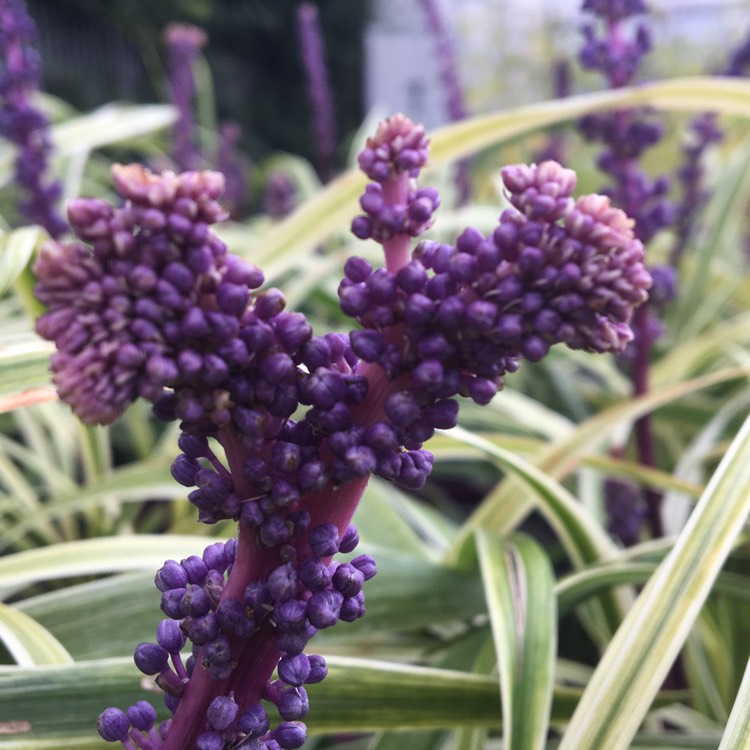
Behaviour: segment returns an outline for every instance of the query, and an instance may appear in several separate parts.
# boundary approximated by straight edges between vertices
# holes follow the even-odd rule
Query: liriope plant
[[[278,311],[279,294],[255,290],[261,278],[248,264],[273,258],[274,280],[314,266],[315,248],[350,224],[366,181],[354,171],[345,174],[283,222],[243,248],[241,261],[222,251],[221,232],[194,226],[220,217],[216,176],[154,176],[139,168],[118,168],[114,175],[125,206],[85,198],[72,203],[71,219],[80,240],[47,246],[36,261],[46,310],[39,329],[64,343],[54,363],[57,384],[88,422],[111,421],[137,395],[156,400],[187,427],[174,473],[179,482],[199,484],[193,501],[211,528],[196,526],[168,468],[178,435],[147,423],[142,406],[129,407],[117,428],[79,428],[61,404],[49,403],[49,346],[31,333],[21,303],[11,308],[19,331],[0,351],[6,435],[2,442],[3,513],[0,628],[8,665],[0,669],[0,747],[101,747],[93,728],[97,714],[104,735],[142,747],[187,746],[181,732],[191,732],[206,746],[296,746],[309,693],[308,746],[326,746],[321,734],[375,733],[366,739],[348,738],[352,747],[514,747],[742,747],[747,717],[742,618],[747,590],[741,531],[747,515],[747,427],[741,427],[748,367],[742,350],[750,331],[741,313],[715,322],[694,303],[681,323],[692,336],[655,364],[653,390],[634,400],[626,397],[616,373],[587,354],[550,354],[549,372],[587,373],[581,390],[599,408],[578,422],[509,389],[487,404],[501,370],[466,377],[476,363],[454,316],[490,314],[489,302],[502,318],[502,355],[491,351],[489,360],[535,359],[560,332],[547,321],[503,307],[498,286],[484,288],[471,267],[497,252],[505,279],[531,279],[549,267],[572,283],[554,253],[564,232],[584,232],[587,204],[570,200],[571,175],[550,165],[504,172],[511,204],[495,237],[467,231],[453,247],[427,240],[410,260],[410,237],[429,224],[438,196],[409,184],[426,148],[421,131],[396,118],[381,130],[362,159],[370,179],[354,234],[375,239],[385,248],[385,270],[375,271],[363,258],[343,264],[342,305],[360,326],[347,343],[333,336],[310,339],[301,317]],[[463,122],[432,135],[432,167],[602,107],[641,104],[749,116],[750,90],[744,83],[699,80],[667,82],[538,105]],[[622,475],[700,500],[680,535],[622,549],[606,534],[591,492],[592,472]],[[690,434],[694,454],[708,469],[686,478],[606,455],[615,432],[655,409],[662,409],[665,441],[676,452]],[[483,500],[462,525],[377,477],[359,492],[371,471],[411,488],[421,483],[431,461],[416,444],[435,428],[436,480],[484,475]],[[137,339],[159,343],[118,356],[105,337],[127,329],[96,289],[129,274],[128,296],[158,305],[152,324],[168,324],[175,309],[190,316],[190,331]],[[259,437],[258,414],[232,413],[237,390],[223,412],[201,389],[216,393],[223,362],[231,378],[247,371],[266,383],[265,421]],[[101,115],[57,125],[52,143],[94,149],[130,134],[118,119]],[[280,394],[289,382],[306,393],[316,427],[326,444],[322,458],[272,422],[292,417]],[[37,238],[20,229],[7,236],[0,281],[31,309],[26,275]],[[259,556],[259,605],[241,616],[225,603],[241,545]],[[148,238],[164,236],[196,263],[211,263],[199,288],[178,285],[179,270],[151,257]],[[248,331],[250,365],[230,346],[213,356],[224,315],[248,329],[271,330],[274,344],[264,351]],[[703,276],[688,263],[685,275],[706,301],[732,281],[733,306],[740,308],[747,292],[725,267]],[[303,609],[329,671],[323,682],[308,679],[323,663],[297,650],[310,633],[282,627],[286,610]],[[208,596],[208,610],[180,600],[163,625],[152,587],[156,568],[158,589]],[[184,729],[157,737],[144,695],[163,713],[162,688]],[[457,429],[439,432],[456,421],[445,361],[465,375],[456,387],[474,398]],[[356,396],[356,366],[347,346],[361,359],[367,385],[381,400],[371,424]],[[199,645],[197,665],[181,662],[182,639],[212,626],[207,614],[215,614],[221,632]],[[379,574],[367,584],[367,614],[347,631],[323,626],[363,610],[358,584],[373,571],[370,558],[378,558]],[[599,665],[570,661],[570,643],[557,644],[557,630],[571,625]],[[349,520],[355,502],[363,555],[333,568],[326,560],[335,547],[346,554],[356,539]],[[662,686],[671,661],[685,645],[687,680],[677,691]],[[340,405],[382,436],[325,425]],[[255,630],[264,633],[267,666],[247,682],[231,676],[251,674]],[[516,254],[512,233],[540,223],[546,239]],[[110,458],[124,434],[144,458],[120,468]],[[195,347],[216,358],[188,378],[180,353]],[[158,666],[160,688],[140,678],[127,652],[140,641],[139,665]],[[357,497],[314,512],[307,530],[304,509],[316,493],[339,500],[348,493]],[[610,252],[628,234],[619,214],[605,214]],[[217,685],[196,692],[186,681],[190,669],[212,671]],[[144,130],[168,123],[170,111],[133,111]],[[287,356],[296,370],[263,372],[262,353]],[[224,543],[235,518],[252,530],[237,545]],[[150,529],[146,520],[157,498],[174,507]],[[713,215],[729,216],[736,195],[716,195]],[[601,341],[585,323],[577,347],[601,348]],[[229,665],[215,653],[205,653],[222,635],[229,640]],[[343,348],[337,366],[317,360],[325,346]],[[149,285],[149,267],[170,276],[161,287]],[[244,468],[261,443],[270,460]],[[355,442],[330,446],[333,434],[351,431]],[[264,714],[279,710],[275,729],[266,735]],[[96,333],[98,361],[79,326]],[[324,577],[302,583],[302,563]],[[212,260],[194,250],[209,236]],[[435,302],[425,328],[422,296]],[[315,474],[322,486],[300,482],[300,473]],[[390,429],[405,441],[381,443]],[[269,673],[282,653],[278,683]],[[280,525],[274,515],[301,514]],[[180,533],[150,535],[168,525]],[[75,540],[84,519],[88,538]],[[437,340],[438,324],[453,332]],[[435,290],[449,281],[456,294]],[[180,348],[180,335],[198,343]]]

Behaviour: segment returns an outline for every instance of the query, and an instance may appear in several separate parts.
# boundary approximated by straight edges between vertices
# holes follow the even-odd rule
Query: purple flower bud
[[[310,665],[310,673],[307,679],[305,680],[305,684],[312,684],[320,682],[326,677],[328,672],[326,663],[323,656],[313,654],[308,657]]]
[[[186,591],[181,603],[181,610],[184,616],[190,615],[197,617],[204,615],[212,609],[212,602],[207,592],[202,588],[194,586]]]
[[[254,620],[248,619],[248,615],[242,604],[235,597],[230,597],[221,601],[217,607],[216,614],[220,627],[230,630],[240,636],[244,637],[252,634],[255,629]]]
[[[361,618],[366,612],[363,592],[360,591],[355,595],[346,599],[342,605],[340,613],[340,620],[347,622],[353,622],[357,619]]]
[[[302,653],[294,656],[286,656],[281,659],[278,666],[278,671],[280,679],[290,686],[300,686],[306,683],[311,673],[311,668],[310,661],[307,655]]]
[[[244,595],[244,602],[251,611],[258,622],[273,609],[273,598],[270,593],[266,582],[262,581],[256,581],[249,584],[246,588]]]
[[[284,517],[279,513],[274,513],[263,522],[258,530],[258,541],[261,546],[266,547],[274,547],[282,543],[288,539],[289,533]]]
[[[282,750],[294,750],[301,747],[304,743],[306,738],[306,727],[301,721],[285,721],[280,723],[276,729],[271,734]]]
[[[217,618],[213,613],[210,612],[205,615],[193,618],[189,617],[185,618],[182,626],[190,639],[196,645],[203,645],[216,638],[219,633],[219,624]]]
[[[348,553],[354,550],[359,543],[359,536],[357,528],[353,525],[349,525],[342,535],[339,547],[339,552],[344,553]]]
[[[420,416],[420,409],[415,400],[413,394],[408,391],[398,391],[389,395],[386,401],[385,408],[385,413],[394,425],[401,427],[407,426]]]
[[[204,732],[197,737],[196,744],[197,750],[223,750],[225,744],[222,735],[218,732]]]
[[[344,455],[347,466],[354,476],[365,476],[374,472],[377,467],[377,457],[374,451],[370,447],[360,445],[358,446],[353,446],[347,449]]]
[[[378,453],[382,453],[390,451],[395,451],[399,445],[399,441],[393,426],[385,422],[380,421],[375,423],[368,428],[365,437],[366,443]]]
[[[203,555],[203,559],[208,569],[223,573],[228,566],[228,562],[225,551],[225,543],[221,542],[217,542],[205,548]]]
[[[210,456],[210,451],[206,437],[183,433],[181,434],[178,440],[178,445],[180,449],[188,458],[195,459]]]
[[[375,560],[371,557],[367,555],[362,555],[355,558],[351,562],[352,565],[363,574],[365,582],[375,576],[377,569]]]
[[[171,654],[179,653],[185,645],[186,639],[177,621],[173,619],[164,619],[158,625],[156,631],[157,641],[165,650]]]
[[[307,616],[311,624],[318,629],[322,629],[333,626],[338,620],[339,614],[344,598],[339,591],[323,590],[313,594],[308,601],[307,606]]]
[[[363,284],[354,284],[345,279],[339,284],[338,294],[341,308],[344,313],[352,317],[357,317],[365,314],[371,305],[371,301],[369,292]]]
[[[364,580],[364,574],[357,568],[349,563],[343,563],[337,567],[333,575],[332,580],[334,588],[342,594],[347,599],[357,594],[361,591]]]
[[[303,719],[307,714],[309,710],[309,701],[305,687],[291,687],[282,694],[277,706],[281,717],[286,721],[291,721]]]
[[[370,238],[373,233],[373,221],[367,216],[361,216],[354,217],[351,224],[351,231],[353,235],[359,239],[365,240]]]
[[[298,585],[297,571],[293,563],[288,563],[274,569],[269,576],[268,581],[268,589],[275,602],[283,601],[292,597],[295,595]]]
[[[244,733],[252,737],[258,737],[265,734],[268,730],[270,725],[270,720],[263,706],[259,704],[253,704],[242,713],[239,719],[237,727],[239,731]]]
[[[450,429],[456,426],[458,417],[458,403],[451,399],[444,399],[437,402],[430,406],[426,414],[428,420],[433,427],[439,429]]]
[[[186,573],[188,582],[192,584],[201,585],[204,583],[208,571],[208,567],[202,558],[195,555],[193,555],[181,561],[181,566]]]
[[[153,728],[157,717],[156,710],[146,701],[142,700],[127,708],[127,717],[133,728],[142,731],[147,732]]]
[[[312,330],[303,313],[282,313],[274,319],[275,331],[279,341],[288,353],[295,353],[311,338]]]
[[[301,466],[297,476],[297,482],[301,491],[306,493],[310,493],[322,491],[328,483],[328,470],[325,464],[321,461],[310,461],[305,463]]]
[[[178,708],[180,701],[180,697],[178,696],[165,693],[164,698],[165,705],[170,712],[174,713]],[[162,738],[166,737],[171,720],[160,723],[159,733]]]
[[[160,645],[143,642],[136,647],[134,654],[134,661],[137,668],[145,674],[150,675],[158,674],[167,668],[169,654],[167,650]]]
[[[299,579],[309,590],[314,592],[325,589],[331,583],[331,573],[329,567],[317,557],[307,557],[300,564],[298,573]]]
[[[130,723],[124,712],[117,708],[112,707],[107,709],[99,715],[97,722],[97,730],[102,738],[106,741],[111,742],[123,741],[127,739],[130,728]]]
[[[384,348],[385,342],[381,333],[377,331],[369,329],[352,331],[350,335],[352,350],[362,359],[368,362],[376,362],[380,357]]]
[[[372,266],[366,259],[355,256],[349,258],[346,262],[344,268],[344,275],[351,281],[357,283],[366,281],[372,272]]]
[[[218,696],[212,701],[207,710],[207,720],[212,725],[215,730],[222,731],[229,728],[236,718],[239,708],[231,693],[228,697],[222,696]]]
[[[339,549],[339,534],[338,529],[333,523],[326,523],[315,527],[309,534],[309,541],[312,552],[318,557],[329,557],[335,554]]]
[[[159,591],[164,592],[173,589],[184,588],[189,580],[186,572],[182,565],[173,560],[168,560],[156,574],[155,579],[155,584]]]
[[[305,602],[301,600],[292,598],[283,601],[275,605],[274,610],[274,621],[277,626],[277,634],[284,635],[285,633],[295,636],[305,636],[305,643],[307,639],[305,635],[306,633],[307,621],[306,617],[307,607]],[[298,649],[281,648],[289,653],[300,653],[304,645]]]
[[[181,605],[182,599],[186,592],[184,588],[166,590],[162,595],[160,606],[163,612],[169,617],[173,619],[181,619],[183,616],[181,609]]]
[[[196,477],[201,467],[195,460],[190,458],[183,454],[179,454],[173,463],[171,469],[171,473],[174,479],[180,484],[187,487],[191,487],[196,485]]]
[[[487,405],[497,393],[497,386],[489,379],[476,377],[472,379],[469,385],[469,395],[478,405]]]

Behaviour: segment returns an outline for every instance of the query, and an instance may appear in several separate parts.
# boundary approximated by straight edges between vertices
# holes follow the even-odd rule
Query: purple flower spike
[[[510,192],[511,203],[520,211],[533,219],[543,219],[555,221],[564,215],[570,204],[570,197],[575,187],[577,177],[573,170],[563,168],[557,162],[547,161],[537,166],[516,165],[503,168],[501,172],[505,186]]]
[[[47,117],[31,103],[30,99],[39,87],[40,77],[39,55],[32,45],[36,36],[36,28],[22,0],[0,0],[0,55],[2,59],[0,71],[0,135],[13,143],[18,149],[14,164],[16,183],[23,189],[25,196],[19,207],[21,215],[29,222],[43,226],[52,238],[57,239],[69,229],[67,223],[58,212],[57,206],[62,190],[60,183],[50,179],[47,174],[48,162],[51,147]]]
[[[415,178],[428,161],[428,141],[423,126],[416,125],[403,115],[397,114],[380,123],[375,136],[368,138],[365,148],[358,156],[358,162],[360,167],[370,179],[380,183],[385,183],[404,173]]]
[[[337,143],[337,139],[333,105],[333,98],[325,58],[325,51],[317,5],[305,2],[300,5],[297,12],[297,25],[301,55],[307,86],[307,94],[313,120],[317,168],[321,181],[326,182],[330,177],[333,157]]]
[[[341,288],[342,306],[358,320],[362,334],[329,333],[315,338],[303,315],[288,310],[281,290],[256,291],[263,281],[260,271],[229,254],[210,226],[226,216],[218,201],[223,185],[220,174],[199,172],[153,174],[138,166],[116,167],[113,180],[125,205],[115,207],[98,200],[79,200],[71,206],[71,221],[79,241],[47,246],[37,264],[39,298],[49,307],[37,329],[59,345],[53,368],[61,397],[90,423],[113,421],[137,396],[148,399],[161,419],[181,419],[180,455],[172,469],[204,523],[238,520],[238,538],[208,545],[202,554],[165,562],[155,579],[166,619],[157,627],[156,642],[137,646],[135,665],[155,678],[174,717],[159,729],[163,741],[136,727],[127,742],[167,750],[238,747],[266,750],[297,748],[304,742],[308,697],[304,687],[326,677],[325,660],[303,652],[318,631],[365,615],[364,584],[376,574],[375,560],[364,554],[341,564],[330,558],[355,549],[359,538],[351,519],[372,472],[414,490],[425,483],[435,459],[422,445],[435,431],[456,425],[458,395],[486,404],[524,357],[536,360],[556,343],[599,351],[616,350],[629,336],[628,318],[650,282],[630,220],[601,196],[571,197],[575,177],[555,163],[509,168],[504,175],[513,202],[490,237],[468,228],[454,245],[425,240],[412,249],[410,240],[428,224],[439,201],[436,191],[416,185],[416,176],[428,157],[424,130],[397,115],[382,125],[359,159],[377,183],[361,202],[386,252],[386,268],[374,269],[360,258],[348,262]],[[274,729],[259,701],[275,702],[284,721]],[[106,735],[129,734],[118,713],[109,713]],[[181,654],[189,639],[192,653],[183,665]]]
[[[226,190],[224,201],[230,215],[234,219],[238,218],[243,212],[247,199],[247,175],[251,166],[248,160],[240,154],[237,147],[242,136],[242,129],[238,123],[232,121],[222,123],[219,132],[216,161],[216,169],[224,175],[226,180]]]
[[[83,199],[71,203],[70,214],[75,233],[83,240],[94,243],[93,253],[79,242],[46,244],[34,268],[38,278],[37,295],[49,308],[37,323],[39,334],[57,342],[59,351],[53,359],[54,380],[62,397],[87,424],[110,423],[139,395],[157,402],[165,388],[175,389],[177,412],[186,422],[208,420],[220,425],[229,419],[224,407],[226,397],[220,387],[247,359],[237,359],[228,339],[239,337],[244,306],[234,303],[248,293],[237,288],[243,282],[258,285],[252,268],[235,260],[228,263],[225,247],[207,227],[227,216],[216,200],[224,189],[221,174],[209,172],[155,175],[138,165],[113,167],[114,184],[127,204],[115,209],[99,201]],[[197,305],[200,295],[212,295],[218,300],[232,299],[231,312],[203,312]],[[180,482],[192,484],[194,464],[184,459],[174,467]],[[216,510],[206,508],[207,517]],[[75,292],[80,285],[86,293]]]
[[[164,40],[168,48],[170,65],[170,83],[173,102],[178,112],[178,117],[173,130],[173,159],[180,170],[195,169],[200,158],[195,140],[195,127],[192,109],[195,92],[195,84],[193,66],[201,49],[205,46],[207,39],[205,32],[197,27],[184,24],[172,24],[164,31]]]

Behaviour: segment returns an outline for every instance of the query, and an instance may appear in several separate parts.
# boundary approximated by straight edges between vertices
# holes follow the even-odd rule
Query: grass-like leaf
[[[2,243],[0,247],[0,296],[9,290],[16,279],[24,270],[42,236],[42,232],[38,226],[21,227],[7,234],[2,239]]]
[[[748,662],[740,688],[736,698],[718,750],[750,750],[750,662]]]
[[[618,549],[610,538],[582,504],[577,501],[565,487],[527,461],[461,428],[454,428],[449,434],[458,439],[481,450],[533,490],[533,496],[537,506],[557,533],[572,561],[578,567],[601,560],[615,558]]]
[[[73,659],[64,647],[44,628],[33,619],[24,613],[10,606],[0,603],[0,639],[19,666],[59,665],[72,664]]]
[[[741,367],[722,370],[685,382],[654,390],[638,398],[630,399],[600,412],[579,425],[567,438],[553,442],[535,459],[535,466],[550,477],[561,480],[577,468],[586,454],[595,451],[619,425],[632,422],[655,409],[701,390],[721,383],[748,376],[750,369]],[[455,553],[467,538],[478,526],[497,533],[507,533],[515,529],[534,507],[534,499],[526,495],[519,496],[516,484],[506,481],[489,495],[466,522],[454,545]]]
[[[519,107],[512,110],[472,118],[443,127],[431,133],[431,164],[438,165],[457,160],[489,146],[497,145],[544,127],[571,121],[586,113],[608,108],[647,105],[656,109],[686,111],[712,111],[750,117],[750,83],[735,79],[720,79],[713,77],[675,79],[599,93],[593,93]],[[338,229],[345,229],[357,210],[357,199],[365,184],[365,178],[353,169],[343,174],[268,233],[262,244],[264,257],[278,259],[287,254],[298,262],[299,251],[312,249]]]
[[[50,355],[54,350],[54,346],[33,334],[17,334],[6,338],[0,345],[0,412],[10,410],[20,405],[28,405],[30,391],[49,392],[54,397],[54,391],[50,388],[49,361]]]
[[[628,747],[669,669],[683,644],[750,511],[750,421],[749,417],[715,473],[673,549],[649,581],[604,654],[564,735],[560,750],[620,750]]]
[[[517,750],[542,750],[546,743],[554,680],[554,661],[556,650],[556,602],[553,591],[553,576],[549,561],[544,552],[528,537],[517,535],[504,542],[480,530],[476,534],[477,548],[498,661],[503,715],[503,733],[505,746]]]
[[[65,156],[82,151],[90,151],[113,144],[132,140],[136,138],[165,128],[173,123],[177,115],[176,110],[170,105],[138,105],[117,103],[105,106],[86,114],[75,117],[55,125],[51,129],[51,139],[57,155]]]
[[[0,557],[0,599],[8,592],[18,590],[37,581],[53,580],[77,576],[134,570],[149,570],[153,572],[168,559],[181,559],[204,549],[210,542],[210,538],[197,536],[157,535],[124,535],[69,542]]]
[[[497,678],[453,670],[414,666],[374,660],[327,656],[329,675],[323,682],[310,687],[309,731],[313,734],[347,732],[429,729],[454,729],[458,727],[500,727]],[[109,705],[127,706],[144,697],[140,676],[131,659],[120,658],[77,663],[63,667],[26,668],[0,667],[0,726],[7,722],[28,723],[20,736],[1,740],[0,746],[24,749],[35,747],[34,742],[57,738],[58,746],[79,747],[71,738],[94,737],[96,716]],[[555,690],[552,714],[557,722],[567,721],[581,692],[566,688]],[[158,692],[150,700],[164,719],[167,715]],[[102,743],[93,747],[110,747]]]

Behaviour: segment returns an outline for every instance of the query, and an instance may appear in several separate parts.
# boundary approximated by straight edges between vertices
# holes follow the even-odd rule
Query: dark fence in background
[[[43,61],[44,88],[84,110],[115,99],[138,100],[153,93],[140,53],[119,31],[95,16],[66,9],[64,3],[36,0],[29,0],[28,7],[38,26],[38,45]]]
[[[167,24],[174,21],[194,23],[206,29],[210,41],[205,51],[212,70],[219,118],[237,120],[244,130],[243,146],[256,160],[277,149],[313,157],[312,134],[298,52],[295,15],[299,0],[90,0],[27,0],[28,8],[38,24],[45,89],[84,111],[116,99],[146,102],[166,101],[164,51],[160,35]],[[320,0],[319,5],[334,90],[338,131],[343,134],[353,132],[362,120],[362,98],[363,36],[367,15],[367,0]]]

